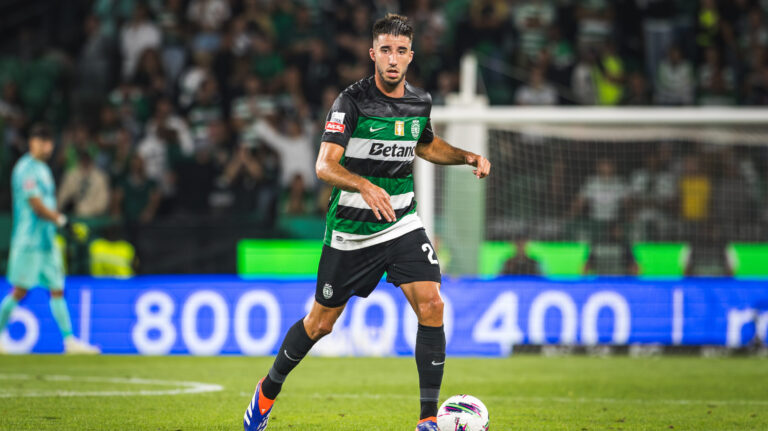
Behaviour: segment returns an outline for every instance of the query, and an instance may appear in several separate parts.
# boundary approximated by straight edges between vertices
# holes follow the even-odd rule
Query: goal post
[[[516,237],[531,241],[530,250],[565,250],[569,243],[578,255],[567,275],[577,275],[601,253],[622,260],[622,248],[632,251],[634,259],[649,257],[641,264],[641,274],[653,274],[653,261],[663,254],[680,257],[672,265],[680,274],[689,270],[692,252],[701,261],[700,250],[732,249],[732,243],[766,242],[768,167],[768,110],[755,108],[715,108],[489,107],[482,97],[472,95],[464,84],[461,94],[450,97],[448,106],[434,106],[431,117],[436,132],[454,145],[486,155],[493,165],[491,177],[480,182],[473,178],[467,167],[444,167],[418,162],[415,169],[419,211],[428,230],[432,231],[446,273],[454,275],[498,274],[499,260],[515,253],[508,250]],[[621,262],[591,270],[596,274],[623,272]],[[545,272],[566,261],[553,262],[547,256],[539,256]],[[612,171],[613,180],[601,180],[600,170]],[[699,274],[724,272],[704,266]],[[488,255],[498,260],[488,263]]]

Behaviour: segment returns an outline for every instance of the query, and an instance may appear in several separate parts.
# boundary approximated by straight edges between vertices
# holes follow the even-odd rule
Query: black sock
[[[419,324],[416,340],[415,356],[419,378],[421,408],[420,419],[437,416],[437,406],[444,368],[446,343],[445,338],[444,327],[430,327]]]
[[[309,337],[305,329],[302,318],[289,329],[277,354],[274,363],[267,376],[262,383],[262,392],[267,399],[275,399],[279,393],[287,375],[293,370],[310,350],[316,342]]]

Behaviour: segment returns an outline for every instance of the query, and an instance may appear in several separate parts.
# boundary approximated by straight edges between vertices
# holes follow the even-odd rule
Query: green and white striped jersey
[[[397,217],[395,222],[378,221],[370,208],[359,193],[345,191],[334,188],[332,192],[327,215],[324,244],[337,249],[352,250],[367,247],[393,239],[424,226],[417,215],[412,170],[417,142],[430,143],[434,136],[429,118],[431,110],[431,96],[425,91],[412,86],[406,82],[404,96],[400,98],[390,98],[377,89],[373,76],[361,80],[350,86],[339,95],[328,114],[322,141],[334,143],[346,148],[340,163],[349,171],[362,176],[388,192]]]

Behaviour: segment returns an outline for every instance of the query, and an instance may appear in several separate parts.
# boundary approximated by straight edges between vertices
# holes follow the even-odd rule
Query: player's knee
[[[52,298],[62,298],[63,296],[63,290],[51,290],[50,293]]]
[[[305,328],[309,337],[313,340],[318,340],[323,337],[331,333],[333,328],[333,322],[327,321],[320,319]]]
[[[419,315],[421,323],[427,323],[432,324],[429,326],[436,326],[442,323],[443,317],[444,303],[442,299],[438,294],[436,296],[426,301],[421,302],[418,306],[419,308]]]

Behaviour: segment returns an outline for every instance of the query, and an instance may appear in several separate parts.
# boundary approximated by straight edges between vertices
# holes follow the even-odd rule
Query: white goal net
[[[528,274],[534,272],[524,259],[508,260],[520,250],[535,263],[536,272],[554,276],[639,274],[652,276],[723,275],[760,270],[747,267],[759,265],[762,242],[768,242],[768,111],[748,109],[706,109],[508,108],[468,107],[458,104],[433,111],[435,130],[453,144],[486,154],[493,165],[491,178],[477,182],[466,167],[417,167],[417,181],[428,182],[418,187],[420,212],[434,232],[445,273],[496,275],[503,273]]]

